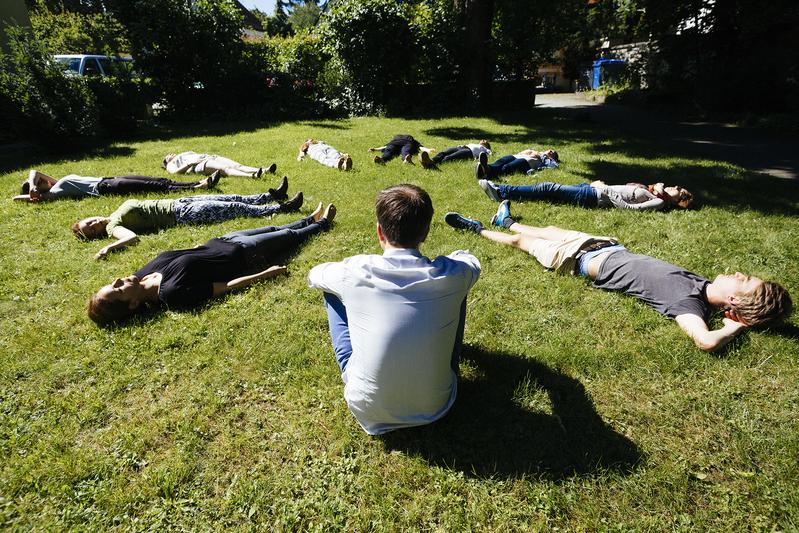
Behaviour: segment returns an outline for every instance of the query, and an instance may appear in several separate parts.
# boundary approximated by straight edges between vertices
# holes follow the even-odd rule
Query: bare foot
[[[314,219],[314,220],[318,222],[322,216],[323,204],[321,201],[316,208],[312,213],[311,215]]]
[[[331,203],[332,204],[329,204],[325,210],[324,215],[323,213],[322,218],[326,219],[328,222],[332,222],[336,215],[337,211],[335,205]]]

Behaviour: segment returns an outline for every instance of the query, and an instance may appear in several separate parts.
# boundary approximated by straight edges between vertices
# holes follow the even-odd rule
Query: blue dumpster
[[[592,89],[596,89],[603,84],[607,84],[611,79],[618,79],[619,75],[623,70],[626,64],[625,60],[613,59],[600,59],[593,62],[593,74],[591,86]]]

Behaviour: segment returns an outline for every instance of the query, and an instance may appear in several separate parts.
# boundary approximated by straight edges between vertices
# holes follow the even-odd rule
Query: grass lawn
[[[0,525],[12,529],[174,529],[451,530],[762,530],[799,528],[798,318],[777,330],[746,332],[720,354],[701,353],[676,325],[630,297],[589,288],[584,280],[547,273],[530,256],[448,228],[441,218],[452,209],[488,220],[496,207],[477,186],[471,162],[453,163],[429,172],[394,161],[383,167],[372,164],[365,150],[407,131],[435,149],[487,137],[499,156],[530,146],[557,148],[564,165],[532,178],[578,184],[600,178],[612,183],[663,181],[688,187],[699,199],[699,208],[688,212],[646,213],[583,209],[540,202],[512,206],[525,224],[553,224],[620,238],[631,250],[654,255],[709,277],[736,270],[779,281],[799,296],[799,242],[797,235],[798,184],[754,174],[725,163],[682,157],[671,145],[627,137],[570,116],[539,110],[517,118],[359,119],[286,123],[229,132],[188,128],[66,159],[34,158],[3,167],[0,234]],[[108,197],[30,205],[10,201],[30,165],[54,176],[142,174],[166,176],[159,163],[166,153],[192,150],[222,154],[250,165],[277,163],[279,176],[222,179],[220,192],[255,194],[289,176],[290,192],[305,191],[307,213],[320,201],[335,202],[340,210],[332,231],[314,238],[289,260],[289,276],[263,282],[191,312],[165,311],[118,329],[100,330],[86,317],[85,301],[100,286],[136,270],[163,249],[190,247],[232,230],[261,224],[246,218],[212,226],[182,227],[143,237],[140,245],[97,263],[91,257],[107,241],[79,242],[68,226],[80,217],[110,213],[124,199]],[[424,253],[431,256],[468,248],[482,261],[483,275],[469,296],[461,386],[457,403],[446,417],[433,425],[373,438],[364,434],[346,408],[319,293],[306,288],[306,273],[315,264],[361,253],[379,253],[373,210],[375,192],[396,182],[418,183],[431,193],[437,213]],[[298,145],[311,135],[354,154],[355,170],[346,174],[295,158]],[[282,224],[298,217],[283,213],[272,220]],[[519,175],[507,181],[520,184],[531,180]]]

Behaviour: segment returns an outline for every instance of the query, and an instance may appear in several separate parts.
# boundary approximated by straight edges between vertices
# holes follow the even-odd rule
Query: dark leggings
[[[384,161],[387,161],[399,154],[404,159],[406,156],[418,153],[421,144],[409,135],[398,135],[386,144],[382,152],[381,156]]]
[[[432,159],[434,162],[439,163],[461,159],[473,159],[472,150],[465,146],[457,146],[455,147],[448,148],[436,154]]]
[[[220,239],[239,245],[245,250],[245,262],[249,264],[263,263],[289,251],[303,242],[313,235],[329,228],[329,223],[326,218],[316,222],[312,215],[300,220],[280,227],[272,226],[235,231],[224,235]]]
[[[98,194],[103,195],[128,195],[137,193],[154,192],[172,192],[195,188],[200,182],[182,182],[161,178],[133,175],[103,178],[97,186]]]

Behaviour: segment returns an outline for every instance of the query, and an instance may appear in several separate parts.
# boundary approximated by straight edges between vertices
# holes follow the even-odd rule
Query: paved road
[[[649,140],[685,155],[729,162],[750,170],[767,174],[774,177],[794,180],[799,179],[799,139],[762,130],[712,122],[686,122],[677,120],[662,113],[610,104],[599,104],[572,93],[562,94],[541,94],[536,96],[536,108],[562,110],[564,114],[585,113],[590,121],[611,128],[617,128],[627,134],[633,134],[636,138]]]

